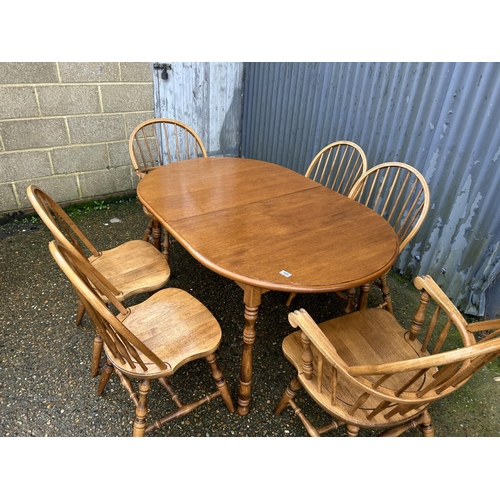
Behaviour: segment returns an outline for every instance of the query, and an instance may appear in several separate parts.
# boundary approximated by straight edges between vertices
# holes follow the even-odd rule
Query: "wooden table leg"
[[[251,395],[252,363],[253,365],[253,346],[255,339],[255,325],[258,315],[258,311],[261,301],[262,289],[245,285],[244,292],[244,296],[245,310],[244,314],[245,320],[245,326],[243,332],[243,349],[240,374],[240,380],[238,394],[238,405],[237,410],[240,415],[247,415],[249,411],[249,407]]]

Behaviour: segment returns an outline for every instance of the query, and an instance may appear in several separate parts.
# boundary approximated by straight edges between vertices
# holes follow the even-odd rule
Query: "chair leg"
[[[91,372],[92,376],[96,376],[98,374],[101,355],[103,347],[103,343],[102,338],[97,333],[94,339],[92,359],[91,368]],[[76,319],[76,326],[80,325],[85,312],[85,308],[82,302],[80,300],[78,307]]]
[[[392,301],[390,294],[389,288],[387,284],[387,275],[383,275],[385,276],[380,277],[381,287],[383,298],[384,304],[387,310],[392,314],[393,314],[393,310]]]
[[[295,402],[293,398],[294,398],[297,392],[302,387],[297,376],[290,383],[288,387],[287,387],[274,411],[275,415],[279,415],[287,405],[290,405],[295,414],[301,421],[305,427],[308,433],[312,437],[319,437],[321,432],[306,418],[302,411]]]
[[[300,380],[296,377],[290,383],[285,390],[279,402],[274,411],[275,415],[279,415],[285,408],[295,396],[297,392],[301,387]]]
[[[352,424],[347,424],[347,427],[348,437],[357,437],[360,429],[358,426],[350,425]]]
[[[288,298],[286,302],[286,306],[289,307],[292,301],[297,294],[298,293],[292,292],[290,292]]]
[[[144,232],[144,236],[141,238],[145,241],[149,241],[150,237],[151,239],[151,234],[153,231],[153,221],[151,220],[148,222],[148,226]]]
[[[163,377],[158,379],[159,383],[166,389],[174,403],[180,408],[184,406],[177,393],[173,388],[170,383],[168,379],[165,377]]]
[[[133,387],[129,379],[122,373],[118,370],[114,370],[115,374],[116,373],[120,380],[121,384],[129,394],[130,398],[133,402],[136,407],[139,403],[139,397],[137,393],[138,392],[135,392]]]
[[[94,339],[93,350],[92,362],[92,366],[91,370],[92,376],[96,376],[98,374],[101,355],[103,347],[103,343],[102,339],[100,335],[96,335]]]
[[[158,220],[154,219],[152,223],[152,230],[153,246],[159,250],[159,251],[163,250],[161,248],[161,246],[162,227]]]
[[[368,284],[363,284],[361,287],[357,310],[363,310],[367,308],[368,302],[368,295],[372,285],[372,283],[366,283]]]
[[[344,309],[345,314],[349,314],[355,310],[356,308],[354,299],[355,299],[356,292],[356,288],[352,288],[348,290],[347,290],[346,294],[347,298],[347,303]]]
[[[147,378],[139,381],[139,403],[136,407],[136,416],[134,421],[133,430],[133,437],[140,437],[144,436],[146,428],[146,417],[148,410],[147,402],[147,398],[150,388],[150,382]]]
[[[169,253],[170,243],[169,235],[168,231],[164,230],[163,231],[164,235],[163,239],[162,248],[162,252],[165,257],[167,264],[170,264],[170,257]]]
[[[231,413],[234,412],[234,405],[230,395],[228,387],[226,382],[223,377],[222,372],[216,363],[216,356],[212,353],[205,358],[209,364],[211,369],[212,375],[215,381],[217,387],[226,406]]]
[[[428,411],[429,410],[425,410],[422,415],[422,420],[419,426],[420,429],[424,437],[434,437],[434,429],[431,422],[431,417]]]
[[[76,325],[78,326],[80,325],[83,318],[85,312],[85,308],[82,302],[80,301],[78,305],[78,307],[76,317]]]
[[[108,360],[106,360],[106,362],[103,367],[101,372],[101,376],[97,390],[97,395],[101,395],[109,380],[114,370],[114,367],[110,364]]]
[[[296,416],[298,416],[301,421],[305,427],[308,433],[312,437],[320,437],[320,433],[305,416],[302,411],[297,405],[293,399],[289,399],[289,404],[293,410]]]

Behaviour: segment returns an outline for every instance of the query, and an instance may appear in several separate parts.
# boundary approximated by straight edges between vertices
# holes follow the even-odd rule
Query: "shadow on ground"
[[[102,396],[95,395],[98,379],[90,376],[91,352],[94,334],[90,320],[86,315],[82,326],[75,327],[76,298],[70,285],[50,256],[47,245],[51,238],[47,229],[32,216],[20,221],[13,221],[0,226],[0,436],[131,436],[134,407],[114,375]],[[254,351],[253,397],[249,415],[228,414],[220,398],[150,435],[157,436],[307,436],[305,429],[288,407],[279,418],[272,412],[285,387],[294,375],[294,371],[281,353],[281,339],[292,330],[287,321],[286,293],[270,292],[264,295],[257,323],[257,336]],[[171,252],[172,277],[167,285],[187,290],[205,304],[220,322],[223,332],[218,358],[235,401],[241,356],[243,321],[242,291],[236,284],[204,268],[178,244],[173,244]],[[436,436],[500,436],[500,383],[493,382],[493,377],[500,375],[500,366],[497,360],[476,374],[471,381],[448,398],[433,405],[431,409]],[[95,205],[94,210],[72,212],[78,224],[99,249],[106,249],[128,240],[142,238],[147,220],[138,201],[131,199],[119,203]],[[205,362],[200,360],[182,368],[171,380],[185,401],[212,390],[212,380]],[[395,305],[395,316],[408,327],[420,296],[411,283],[390,274],[389,281]],[[304,307],[319,322],[342,312],[342,304],[335,294],[303,295],[294,298],[293,308]],[[150,418],[164,415],[173,404],[153,383]],[[328,421],[303,391],[298,399],[305,412],[316,425]],[[341,430],[327,435],[346,435]],[[406,436],[420,435],[415,431],[409,431]],[[134,300],[144,300],[144,295]]]

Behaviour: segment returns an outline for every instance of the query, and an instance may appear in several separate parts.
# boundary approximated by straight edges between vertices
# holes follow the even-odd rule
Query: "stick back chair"
[[[282,345],[285,356],[296,368],[298,374],[286,389],[275,410],[277,416],[289,405],[303,422],[309,435],[317,436],[346,424],[348,436],[356,436],[361,428],[383,431],[380,435],[397,436],[411,428],[418,428],[426,438],[434,435],[428,408],[435,401],[449,395],[468,381],[473,374],[500,354],[500,319],[467,324],[464,318],[430,276],[418,276],[414,281],[416,288],[422,291],[420,304],[408,330],[401,326],[393,315],[385,309],[377,308],[365,309],[318,324],[302,309],[289,314],[289,323],[297,330],[285,338]],[[293,398],[302,386],[314,400],[334,421],[321,427],[313,426]],[[477,331],[485,335],[478,343],[474,335]]]
[[[69,249],[73,249],[86,258],[99,275],[101,279],[121,302],[131,297],[146,292],[155,292],[161,288],[168,282],[170,275],[170,269],[163,255],[151,245],[141,240],[134,240],[126,242],[114,248],[106,250],[98,250],[60,206],[46,193],[35,185],[30,185],[27,189],[28,198],[33,207],[52,235],[60,244]],[[92,374],[97,376],[102,350],[102,339],[96,336],[92,361]],[[75,320],[77,325],[81,323],[85,310],[84,304],[80,302]]]
[[[354,184],[367,170],[367,161],[365,153],[359,145],[349,141],[336,141],[326,146],[316,154],[306,171],[304,175],[309,178],[339,193],[347,196]],[[293,292],[289,294],[286,304],[288,307],[297,293]],[[347,300],[347,296],[339,291],[338,295]]]
[[[129,154],[136,173],[139,179],[143,177],[151,170],[175,162],[200,157],[207,157],[206,149],[199,135],[189,126],[179,121],[166,118],[154,118],[141,123],[133,130],[129,139]],[[148,225],[143,238],[146,241],[152,240],[153,245],[158,249],[163,251],[167,259],[169,255],[168,251],[169,241],[166,230],[162,244],[162,227],[153,215],[144,207],[144,211],[149,219]]]
[[[133,426],[133,436],[142,436],[220,396],[231,413],[234,409],[227,384],[216,362],[215,353],[221,341],[221,330],[217,321],[204,305],[185,291],[174,288],[162,289],[143,302],[126,308],[101,278],[94,268],[78,253],[69,251],[54,240],[48,245],[53,258],[72,284],[75,291],[88,310],[98,334],[103,340],[107,361],[102,373],[97,392],[101,394],[113,371],[117,374],[122,385],[126,389],[135,405],[136,414]],[[192,403],[183,404],[168,379],[182,366],[189,362],[204,357],[209,365],[217,390]],[[165,416],[147,424],[148,398],[151,380],[157,380],[169,393],[178,408]],[[116,317],[101,297],[106,297],[106,301],[114,306],[118,312]],[[131,379],[138,379],[138,391],[134,390]]]
[[[399,254],[404,248],[415,235],[424,221],[430,207],[430,192],[426,181],[422,174],[413,167],[404,163],[394,162],[380,164],[372,168],[362,175],[352,188],[348,196],[375,211],[391,224],[397,234],[399,242]],[[386,274],[374,282],[382,290],[383,300],[381,307],[386,307],[391,313],[393,310]],[[365,307],[368,293],[371,284],[362,285],[358,307]]]

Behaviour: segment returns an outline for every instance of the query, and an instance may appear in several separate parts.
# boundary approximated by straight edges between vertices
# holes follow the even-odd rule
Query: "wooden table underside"
[[[137,191],[139,199],[170,233],[201,263],[215,272],[237,282],[244,289],[245,321],[238,402],[238,412],[243,415],[248,413],[251,393],[252,357],[256,321],[262,293],[271,290],[307,293],[341,291],[364,284],[388,272],[398,255],[397,237],[390,225],[375,212],[289,169],[271,163],[247,159],[214,157],[178,162],[153,170],[140,181]]]

